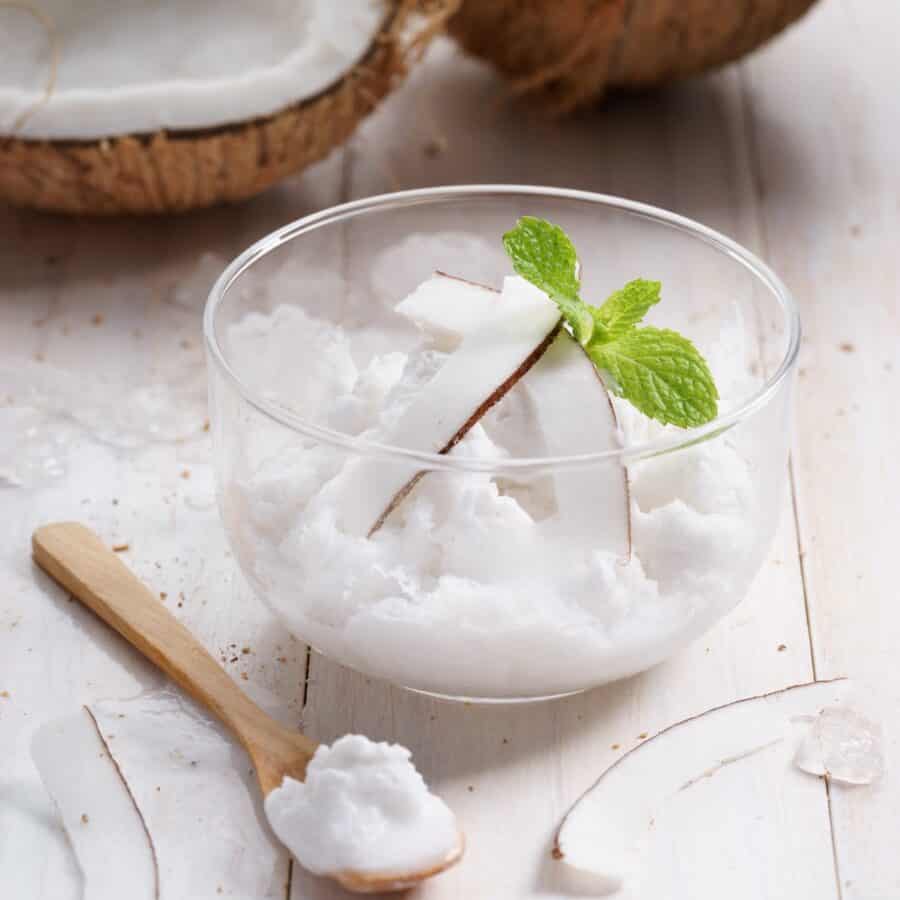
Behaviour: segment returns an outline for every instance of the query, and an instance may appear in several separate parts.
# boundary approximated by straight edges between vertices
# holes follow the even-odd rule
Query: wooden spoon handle
[[[91,530],[79,523],[53,523],[38,528],[32,536],[33,556],[39,566],[121,635],[141,653],[220,719],[246,745],[254,730],[273,723],[237,686],[206,650],[160,601]]]

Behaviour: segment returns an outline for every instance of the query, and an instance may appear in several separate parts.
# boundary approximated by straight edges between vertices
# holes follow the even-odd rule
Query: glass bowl
[[[485,185],[408,191],[352,202],[308,216],[263,238],[231,263],[212,289],[204,318],[219,504],[228,539],[249,582],[292,633],[339,663],[412,689],[455,698],[510,701],[565,695],[645,670],[690,642],[741,600],[764,558],[776,528],[786,477],[792,376],[800,337],[794,303],[780,280],[754,256],[722,235],[685,218],[635,202],[573,190]],[[682,430],[650,423],[619,398],[614,401],[622,445],[611,448],[577,427],[593,399],[558,390],[558,401],[580,452],[549,457],[534,421],[550,409],[536,406],[527,376],[447,455],[378,441],[379,428],[446,359],[423,346],[423,335],[394,307],[436,269],[496,287],[512,270],[499,238],[525,213],[548,219],[564,227],[581,255],[583,297],[596,304],[635,276],[661,280],[663,299],[646,321],[678,330],[693,340],[709,360],[721,394],[720,416],[701,428]],[[417,479],[416,485],[371,537],[350,522],[370,492]],[[631,555],[597,537],[627,529]],[[620,496],[623,483],[628,501],[617,506],[601,486]]]

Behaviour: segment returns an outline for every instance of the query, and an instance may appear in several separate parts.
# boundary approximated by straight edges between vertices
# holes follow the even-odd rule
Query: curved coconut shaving
[[[93,139],[130,133],[213,128],[271,114],[287,106],[312,97],[334,84],[365,55],[389,10],[382,0],[262,0],[254,4],[233,0],[212,4],[205,0],[92,0],[72,4],[67,0],[33,0],[33,13],[23,6],[0,6],[0,132],[35,139]],[[55,52],[58,58],[54,88],[47,94],[49,74]]]

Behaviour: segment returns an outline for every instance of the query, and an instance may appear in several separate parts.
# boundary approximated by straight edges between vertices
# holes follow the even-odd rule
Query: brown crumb
[[[82,813],[80,818],[82,823],[86,825],[89,821],[89,817],[86,813]]]
[[[180,477],[183,479],[188,479],[191,477],[191,473],[189,469],[185,469],[180,473]]]
[[[167,592],[160,592],[159,595],[161,600],[165,601],[166,600],[168,595]]]
[[[475,789],[473,785],[469,785],[468,784],[467,789],[469,792],[474,792]]]
[[[847,341],[843,341],[845,342],[840,343],[839,348],[842,352],[847,353],[853,353],[856,349],[854,343]]]
[[[121,544],[116,544],[111,547],[114,552],[124,552],[130,550],[130,545],[127,543],[119,543]]]
[[[245,672],[241,672],[241,679],[244,680],[248,680],[248,674]]]
[[[100,326],[104,321],[104,317],[101,313],[97,313],[92,316],[91,322],[93,326]]]
[[[620,749],[620,744],[616,743],[615,743],[611,745],[611,749],[615,751],[616,750]]]
[[[644,740],[648,737],[648,733],[646,732],[641,732],[637,737],[638,740]]]
[[[204,432],[208,432],[210,429],[210,423],[209,419],[205,419],[203,424],[202,429]]]
[[[0,698],[9,699],[10,695],[9,691],[5,690],[1,691],[0,692]]]
[[[34,360],[38,362],[45,362],[45,355],[41,352],[35,352],[33,355]]]
[[[241,653],[245,655],[250,654],[251,650],[249,646],[245,646],[241,648]]]
[[[442,136],[434,136],[427,141],[423,146],[423,152],[427,158],[436,158],[446,152],[448,144],[447,139]]]
[[[283,664],[287,663],[287,658],[283,656],[277,657],[278,662]]]
[[[786,644],[782,643],[777,646],[777,650],[778,652],[782,652],[786,650],[787,648]]]
[[[231,663],[237,662],[239,660],[239,656],[233,656],[228,660],[230,664]]]

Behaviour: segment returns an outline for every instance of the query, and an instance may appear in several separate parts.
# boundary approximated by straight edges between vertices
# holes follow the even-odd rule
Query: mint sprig
[[[568,330],[581,345],[610,390],[626,399],[647,416],[663,423],[687,428],[702,425],[718,415],[718,392],[706,361],[691,341],[674,331],[639,325],[648,311],[660,301],[661,283],[637,278],[614,293],[599,307],[588,305],[580,297],[577,254],[572,243],[560,227],[534,217],[522,217],[513,230],[503,235],[503,243],[517,273],[544,291],[557,305]]]
[[[578,258],[574,246],[561,228],[543,220],[532,217],[522,217],[514,229],[503,236],[504,245],[517,273],[544,291],[558,306],[574,337],[585,347],[590,340],[594,330],[594,319],[588,307],[579,298]]]

